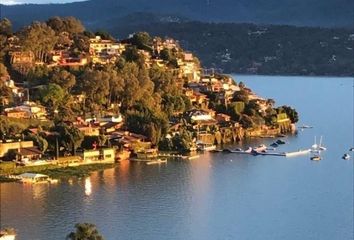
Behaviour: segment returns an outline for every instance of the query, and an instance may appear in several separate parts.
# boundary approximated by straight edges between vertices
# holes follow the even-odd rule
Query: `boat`
[[[317,153],[315,152],[319,153],[318,152],[327,150],[327,148],[323,146],[322,145],[322,139],[323,139],[321,135],[319,144],[317,144],[316,137],[315,135],[314,139],[314,143],[311,148],[311,151]]]
[[[305,125],[300,126],[300,128],[305,129],[309,129],[314,127],[312,126],[307,125],[303,124]]]
[[[223,149],[222,152],[225,153],[231,153],[231,150],[226,148],[227,149]]]
[[[152,160],[145,163],[148,165],[159,164],[163,163],[167,163],[167,159],[158,159],[156,160]]]
[[[354,147],[353,147],[349,149],[349,151],[354,152]]]
[[[263,144],[259,145],[258,147],[254,148],[253,147],[253,151],[260,152],[264,151],[268,148]]]
[[[327,150],[327,148],[323,146],[322,145],[322,135],[320,138],[320,142],[318,147],[320,151],[321,150],[323,151]]]
[[[346,153],[346,155],[345,153],[342,157],[342,159],[347,160],[351,159],[350,158],[350,155]]]
[[[275,148],[279,146],[278,145],[275,141],[274,143],[270,144],[270,146]]]
[[[310,159],[314,161],[318,161],[322,159],[321,158],[320,155],[315,155],[310,158]]]
[[[286,144],[286,142],[280,139],[279,139],[275,142],[279,145],[284,144]]]
[[[34,184],[41,183],[57,183],[58,181],[57,179],[53,179],[48,176],[48,175],[33,173],[25,173],[18,175],[18,179],[23,183],[30,183]]]
[[[197,149],[200,151],[209,151],[216,150],[216,145],[212,144],[200,143],[197,144]]]

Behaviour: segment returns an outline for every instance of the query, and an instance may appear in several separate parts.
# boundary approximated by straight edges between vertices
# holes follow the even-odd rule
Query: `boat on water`
[[[270,144],[270,146],[275,148],[279,146],[275,141],[274,143]]]
[[[349,149],[349,151],[354,152],[354,147],[353,147]]]
[[[310,159],[314,161],[318,161],[322,159],[321,158],[319,155],[315,155],[310,158]]]
[[[158,164],[167,163],[167,159],[158,159],[156,160],[152,160],[145,163],[148,165]]]
[[[17,176],[17,180],[18,179],[21,181],[19,182],[26,183],[36,184],[41,183],[57,183],[58,181],[57,179],[53,179],[48,176],[48,175],[33,173],[24,173]]]
[[[216,145],[212,144],[210,144],[199,142],[201,143],[197,143],[197,149],[200,151],[209,151],[216,150]]]
[[[275,143],[279,144],[277,145],[286,144],[286,142],[280,139],[278,139]]]
[[[305,155],[311,152],[311,149],[306,149],[304,150],[300,150],[293,152],[285,152],[285,156],[288,157],[293,157],[301,155]]]
[[[328,149],[322,145],[322,142],[323,138],[321,135],[319,144],[317,144],[316,137],[315,135],[314,139],[314,143],[311,147],[311,151],[313,152],[317,152],[317,153],[321,151],[325,151]]]
[[[350,155],[346,153],[346,155],[345,153],[342,157],[342,159],[347,160],[351,159],[350,158]]]
[[[314,127],[312,126],[308,126],[310,125],[303,124],[303,125],[299,127],[302,129],[310,129]]]

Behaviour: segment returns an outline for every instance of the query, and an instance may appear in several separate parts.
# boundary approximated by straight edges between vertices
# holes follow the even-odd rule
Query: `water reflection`
[[[88,176],[85,180],[85,194],[86,196],[90,196],[92,192],[92,187],[91,178],[89,177]]]

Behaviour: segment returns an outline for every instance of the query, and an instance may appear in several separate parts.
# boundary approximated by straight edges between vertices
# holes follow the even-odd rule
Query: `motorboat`
[[[353,147],[349,149],[349,151],[354,152],[354,147]]]
[[[346,155],[345,153],[342,157],[342,159],[347,160],[351,159],[350,158],[350,155],[346,153]]]
[[[309,129],[314,127],[312,126],[307,125],[303,124],[305,125],[300,126],[300,128],[305,129]]]
[[[286,142],[280,139],[279,138],[276,142],[278,145],[283,144],[287,143]]]
[[[209,151],[216,150],[216,145],[212,144],[201,143],[201,142],[197,144],[197,149],[200,151]]]
[[[321,158],[320,155],[315,155],[310,158],[310,159],[314,161],[318,161],[322,159]]]

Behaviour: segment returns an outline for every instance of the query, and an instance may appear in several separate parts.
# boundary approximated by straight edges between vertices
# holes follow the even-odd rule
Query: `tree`
[[[41,102],[48,106],[53,110],[51,111],[56,111],[58,107],[63,101],[65,96],[65,92],[64,91],[59,85],[55,84],[49,84],[42,89],[40,94],[41,96]]]
[[[66,240],[104,240],[103,236],[99,233],[95,225],[94,224],[86,223],[80,223],[75,225],[75,232],[71,232],[71,233],[67,235]]]
[[[153,41],[153,40],[150,35],[146,32],[141,32],[134,34],[131,40],[131,43],[136,46],[140,49],[146,50],[152,53],[152,48],[151,48]]]
[[[46,22],[48,26],[58,33],[67,32],[71,34],[81,33],[84,32],[85,29],[80,20],[79,20],[74,17],[70,16],[71,17],[62,17],[64,18],[59,17],[55,17],[51,18]]]
[[[107,72],[103,71],[97,70],[86,69],[80,78],[81,78],[79,89],[82,92],[86,95],[86,104],[93,110],[100,110],[102,105],[107,104],[108,100],[108,96],[110,92],[110,88],[109,84],[110,76]]]
[[[6,66],[2,63],[0,61],[0,79],[5,77],[9,76]]]
[[[10,20],[6,18],[4,18],[0,20],[0,35],[5,35],[7,36],[12,34],[12,24]]]
[[[73,156],[74,155],[76,154],[76,150],[81,146],[83,139],[84,141],[84,136],[82,132],[77,128],[74,126],[69,126],[63,122],[59,122],[61,123],[56,124],[51,130],[58,133],[59,146],[63,147],[65,152],[71,152]]]
[[[282,108],[284,112],[290,119],[291,123],[295,123],[298,122],[299,119],[297,111],[289,106],[282,106]]]
[[[53,83],[58,85],[64,89],[70,92],[71,88],[75,85],[76,81],[76,79],[75,75],[74,75],[69,72],[65,70],[61,70],[57,69],[56,70],[52,72],[50,77],[49,82]]]
[[[45,23],[38,22],[34,22],[29,26],[25,27],[19,34],[22,47],[26,51],[33,51],[35,54],[37,60],[42,61],[46,61],[47,55],[54,47],[57,41],[57,38],[54,30]]]

